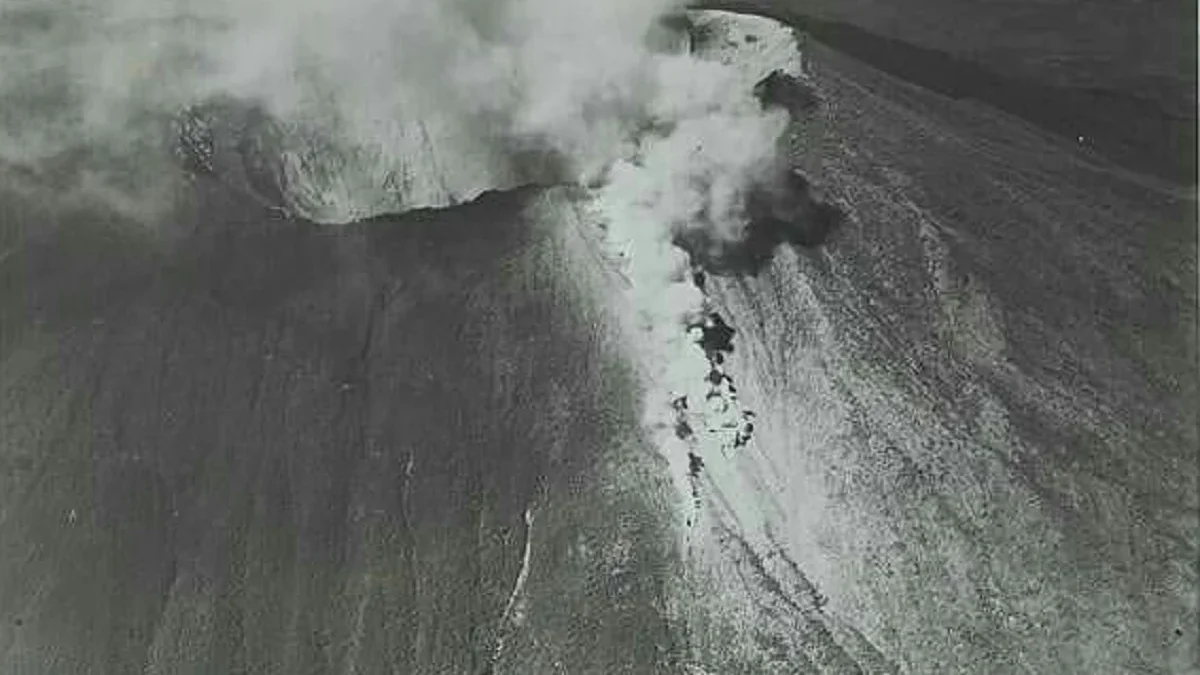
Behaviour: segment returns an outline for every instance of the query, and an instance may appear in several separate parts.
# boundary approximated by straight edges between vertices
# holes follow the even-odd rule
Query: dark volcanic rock
[[[794,117],[801,117],[819,106],[820,100],[811,84],[780,70],[775,70],[755,85],[754,92],[756,97],[764,107],[775,106],[785,110]]]

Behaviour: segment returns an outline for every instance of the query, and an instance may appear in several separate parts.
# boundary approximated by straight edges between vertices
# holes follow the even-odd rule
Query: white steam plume
[[[678,234],[700,227],[709,243],[735,242],[743,235],[747,192],[782,172],[777,149],[787,115],[762,110],[737,65],[695,58],[684,49],[663,49],[674,40],[659,20],[679,9],[676,0],[0,0],[0,183],[44,190],[45,199],[99,201],[151,222],[174,193],[164,122],[189,105],[218,96],[251,102],[265,109],[284,129],[283,165],[289,168],[288,207],[318,221],[339,222],[390,211],[463,202],[488,189],[513,187],[532,178],[572,181],[594,186],[612,244],[628,249],[629,302],[642,330],[639,348],[658,388],[647,408],[647,422],[669,424],[668,399],[682,392],[701,399],[708,364],[683,327],[704,310],[704,297],[689,281],[687,256],[671,244]],[[527,156],[552,156],[555,175],[530,175],[520,162]]]
[[[155,122],[198,100],[218,96],[257,102],[291,131],[293,154],[310,162],[291,161],[297,182],[315,182],[326,203],[308,205],[309,215],[333,221],[418,206],[436,206],[469,199],[485,189],[510,187],[528,178],[513,159],[522,153],[553,154],[568,175],[553,178],[596,182],[615,166],[613,197],[638,190],[637,203],[671,226],[700,221],[736,235],[742,192],[770,160],[782,121],[758,111],[748,92],[731,80],[731,68],[649,48],[660,18],[678,8],[672,0],[2,0],[0,14],[0,165],[32,168],[38,176],[134,202],[152,197],[164,157]]]

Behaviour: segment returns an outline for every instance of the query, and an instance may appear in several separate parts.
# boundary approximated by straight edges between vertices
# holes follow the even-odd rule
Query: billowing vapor
[[[732,69],[672,50],[660,20],[678,9],[675,0],[148,0],[3,0],[0,15],[0,163],[45,181],[59,181],[111,201],[150,202],[162,174],[164,120],[195,102],[222,96],[261,106],[287,130],[288,146],[280,149],[300,211],[315,219],[337,221],[419,206],[438,206],[470,199],[484,190],[536,181],[610,182],[610,197],[631,200],[651,220],[671,228],[703,224],[736,237],[743,192],[771,160],[783,120],[760,112],[748,91],[731,81]]]

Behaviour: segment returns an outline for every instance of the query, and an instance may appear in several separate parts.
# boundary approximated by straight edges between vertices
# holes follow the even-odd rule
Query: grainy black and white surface
[[[318,200],[290,183],[280,133],[263,112],[228,101],[188,110],[168,125],[178,157],[145,155],[141,166],[170,206],[147,228],[137,207],[56,193],[55,180],[106,160],[103,153],[24,164],[9,153],[0,169],[0,329],[0,674],[421,673],[1198,673],[1197,303],[1194,162],[1186,151],[1194,80],[1172,45],[1175,14],[1096,4],[1080,28],[987,21],[1050,12],[1043,2],[953,6],[755,2],[746,6],[810,25],[788,133],[799,185],[784,206],[811,229],[759,231],[743,250],[721,251],[694,280],[709,300],[697,358],[708,375],[668,435],[690,444],[683,459],[666,454],[645,415],[655,363],[629,327],[628,279],[605,253],[589,190],[563,185],[497,190],[442,208],[399,209],[331,227],[299,215]],[[1129,130],[1118,122],[1143,113],[1096,103],[1073,134],[1074,108],[1025,111],[904,76],[903,50],[838,49],[838,31],[812,28],[816,16],[963,59],[1025,92],[1106,82],[1172,121]],[[387,177],[422,195],[456,192],[437,180],[455,160],[422,135],[419,159]],[[758,23],[693,34],[693,48],[755,54]],[[698,443],[710,420],[694,412],[712,399],[733,411],[729,442]],[[513,163],[495,187],[547,181],[557,168]],[[0,22],[35,21],[0,5]],[[1128,21],[1140,22],[1129,38],[1110,35]]]

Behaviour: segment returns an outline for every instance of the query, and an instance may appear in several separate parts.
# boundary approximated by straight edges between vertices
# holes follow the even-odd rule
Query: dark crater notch
[[[769,74],[755,85],[753,93],[763,107],[778,107],[788,112],[793,118],[809,114],[820,105],[821,100],[813,86],[801,79],[777,69]]]

